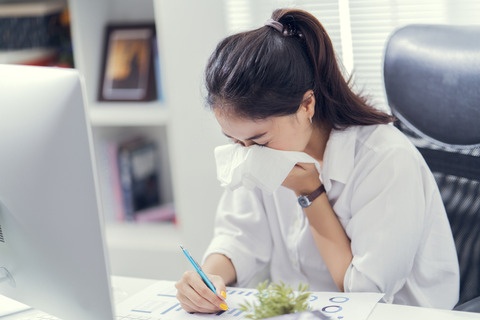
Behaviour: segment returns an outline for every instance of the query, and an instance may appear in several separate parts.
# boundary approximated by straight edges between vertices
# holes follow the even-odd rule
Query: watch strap
[[[318,188],[308,195],[307,196],[307,197],[311,203],[312,202],[323,193],[326,192],[325,188],[323,184],[321,184]]]

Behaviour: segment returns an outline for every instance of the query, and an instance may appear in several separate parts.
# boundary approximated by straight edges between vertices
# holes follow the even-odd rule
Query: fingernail
[[[224,303],[221,303],[220,306],[221,309],[225,311],[228,310],[228,306]]]
[[[221,295],[225,298],[226,298],[226,294],[225,291],[221,291]]]

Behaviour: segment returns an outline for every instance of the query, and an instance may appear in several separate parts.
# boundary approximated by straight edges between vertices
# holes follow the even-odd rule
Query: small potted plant
[[[307,291],[309,285],[303,285],[300,283],[297,291],[295,291],[289,286],[282,282],[269,284],[267,279],[267,281],[261,283],[257,286],[258,294],[258,304],[247,301],[239,306],[241,310],[247,313],[245,317],[253,320],[257,320],[267,318],[288,314],[309,311],[310,309],[308,302],[311,293]]]

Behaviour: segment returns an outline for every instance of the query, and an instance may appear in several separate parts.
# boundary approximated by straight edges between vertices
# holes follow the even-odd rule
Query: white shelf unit
[[[223,144],[225,140],[210,111],[205,109],[201,91],[204,67],[217,42],[225,35],[223,2],[215,0],[198,1],[192,0],[68,0],[70,11],[75,66],[84,77],[87,91],[86,100],[93,129],[102,199],[105,213],[106,237],[113,275],[141,277],[176,280],[186,269],[191,268],[177,245],[184,244],[199,260],[213,233],[213,217],[221,191],[216,178],[213,150],[216,145]],[[152,22],[156,23],[164,101],[140,102],[98,102],[97,97],[104,46],[104,28],[109,23]],[[106,149],[111,144],[139,134],[148,136],[156,141],[159,149],[162,198],[175,203],[178,224],[166,223],[136,224],[115,221],[115,208],[113,204]]]
[[[89,114],[92,125],[96,127],[119,126],[168,126],[169,120],[169,113],[167,107],[157,102],[144,102],[139,105],[138,103],[118,104],[110,104],[107,106],[103,106],[100,104],[94,105],[90,107]]]
[[[170,225],[164,224],[148,224],[120,223],[110,223],[106,229],[106,239],[110,254],[109,256],[112,274],[117,275],[131,276],[154,279],[159,278],[169,280],[179,280],[185,269],[178,267],[184,265],[184,261],[180,259],[180,249],[178,244],[182,243],[180,235],[178,231]]]

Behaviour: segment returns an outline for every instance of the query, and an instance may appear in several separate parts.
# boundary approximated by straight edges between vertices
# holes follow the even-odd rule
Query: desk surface
[[[480,314],[456,311],[444,310],[407,306],[378,303],[373,310],[368,320],[444,320],[458,320],[475,319],[480,320]],[[114,276],[112,279],[113,291],[115,296],[115,300],[119,302],[131,295],[154,283],[156,280],[121,277]]]
[[[466,320],[475,319],[480,320],[480,313],[473,313],[435,309],[398,305],[378,303],[374,308],[368,319],[369,320],[432,320]],[[156,280],[135,278],[113,276],[112,279],[113,294],[115,303],[118,303],[156,282]],[[5,316],[1,317],[3,319],[18,319],[18,317]]]

